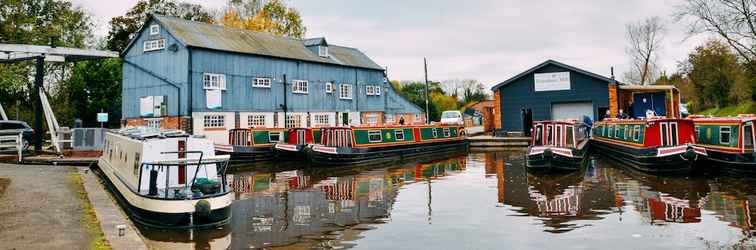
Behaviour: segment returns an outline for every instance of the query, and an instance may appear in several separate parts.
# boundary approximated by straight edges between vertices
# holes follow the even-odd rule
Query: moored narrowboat
[[[231,216],[231,205],[234,195],[227,183],[225,174],[227,169],[229,156],[215,156],[212,142],[208,139],[194,137],[179,131],[168,131],[151,128],[130,128],[106,133],[103,154],[98,161],[98,165],[107,185],[132,220],[142,225],[163,228],[210,227],[228,223]]]
[[[466,151],[468,147],[464,127],[456,125],[442,125],[422,125],[367,127],[344,127],[322,128],[319,142],[305,149],[308,159],[313,163],[319,165],[368,164],[382,163],[423,156],[428,154]]]
[[[244,128],[242,129],[233,129],[229,130],[229,145],[224,145],[216,144],[215,149],[218,154],[229,154],[231,162],[249,162],[269,160],[273,160],[273,147],[275,143],[286,141],[287,135],[287,129],[283,128]]]
[[[527,152],[527,168],[531,170],[554,171],[564,170],[565,171],[571,171],[578,170],[586,162],[590,136],[589,131],[590,127],[583,123],[575,121],[538,121],[533,123],[533,131],[530,145]]]
[[[706,150],[707,158],[707,164],[716,169],[722,168],[727,171],[746,172],[756,172],[756,148],[753,146],[756,139],[754,131],[756,120],[756,116],[752,115],[739,115],[738,117],[720,118],[714,118],[692,117],[695,127],[697,138],[697,145],[702,147]]]
[[[628,120],[608,119],[596,123],[593,128],[592,145],[598,152],[627,164],[641,171],[656,173],[690,173],[693,169],[693,163],[698,159],[699,155],[705,155],[705,149],[694,145],[696,143],[693,123],[690,119],[658,118],[660,119]]]
[[[322,128],[293,128],[286,131],[285,141],[274,143],[273,150],[276,159],[285,160],[304,159],[306,155],[305,154],[304,149],[315,142],[319,141]]]

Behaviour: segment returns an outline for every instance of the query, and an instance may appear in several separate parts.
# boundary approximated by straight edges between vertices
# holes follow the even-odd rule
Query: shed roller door
[[[593,107],[592,102],[578,102],[574,103],[560,103],[552,104],[552,120],[559,120],[574,119],[582,122],[582,118],[584,115],[594,119]]]

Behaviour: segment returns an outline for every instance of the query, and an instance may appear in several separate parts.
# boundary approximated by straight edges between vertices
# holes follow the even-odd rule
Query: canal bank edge
[[[122,249],[135,250],[148,249],[142,237],[134,226],[127,218],[123,212],[117,205],[115,201],[106,190],[98,177],[87,168],[79,168],[78,174],[83,182],[83,186],[86,190],[86,195],[90,204],[89,209],[85,213],[94,218],[95,225],[89,225],[88,229],[95,226],[99,229],[99,238],[107,243],[106,248],[99,248],[96,242],[93,241],[92,249]],[[124,236],[119,236],[118,228],[125,226]]]

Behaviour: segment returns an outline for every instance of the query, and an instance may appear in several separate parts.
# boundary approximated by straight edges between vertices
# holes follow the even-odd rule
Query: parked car
[[[444,111],[441,116],[441,120],[440,123],[445,124],[449,124],[464,125],[464,120],[461,112],[459,111]]]
[[[14,120],[4,120],[0,122],[0,133],[11,130],[22,130],[23,132],[24,147],[26,148],[29,144],[29,142],[33,141],[34,131],[26,122]]]

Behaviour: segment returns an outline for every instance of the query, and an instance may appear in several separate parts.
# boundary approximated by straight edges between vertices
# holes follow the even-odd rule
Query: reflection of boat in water
[[[144,128],[130,128],[106,134],[104,152],[97,163],[109,186],[130,217],[138,223],[158,227],[188,227],[211,226],[227,223],[231,215],[230,207],[234,194],[227,185],[225,174],[228,164],[228,156],[215,156],[212,142],[206,139],[189,136],[180,131],[172,131]]]
[[[232,230],[236,232],[250,232],[234,235],[231,248],[266,247],[284,246],[306,248],[316,246],[341,247],[350,246],[345,241],[358,239],[364,230],[369,229],[371,224],[379,224],[389,217],[400,186],[421,181],[439,178],[463,170],[466,157],[456,157],[451,159],[422,163],[410,162],[397,167],[364,170],[358,173],[342,172],[348,174],[340,175],[328,174],[322,175],[323,169],[296,170],[272,173],[260,172],[238,172],[233,174],[231,183],[239,199],[233,204],[234,219],[231,223]]]
[[[148,248],[153,249],[209,249],[213,250],[218,249],[230,249],[232,236],[230,227],[226,225],[218,228],[206,229],[167,230],[163,230],[141,227],[139,229]]]

